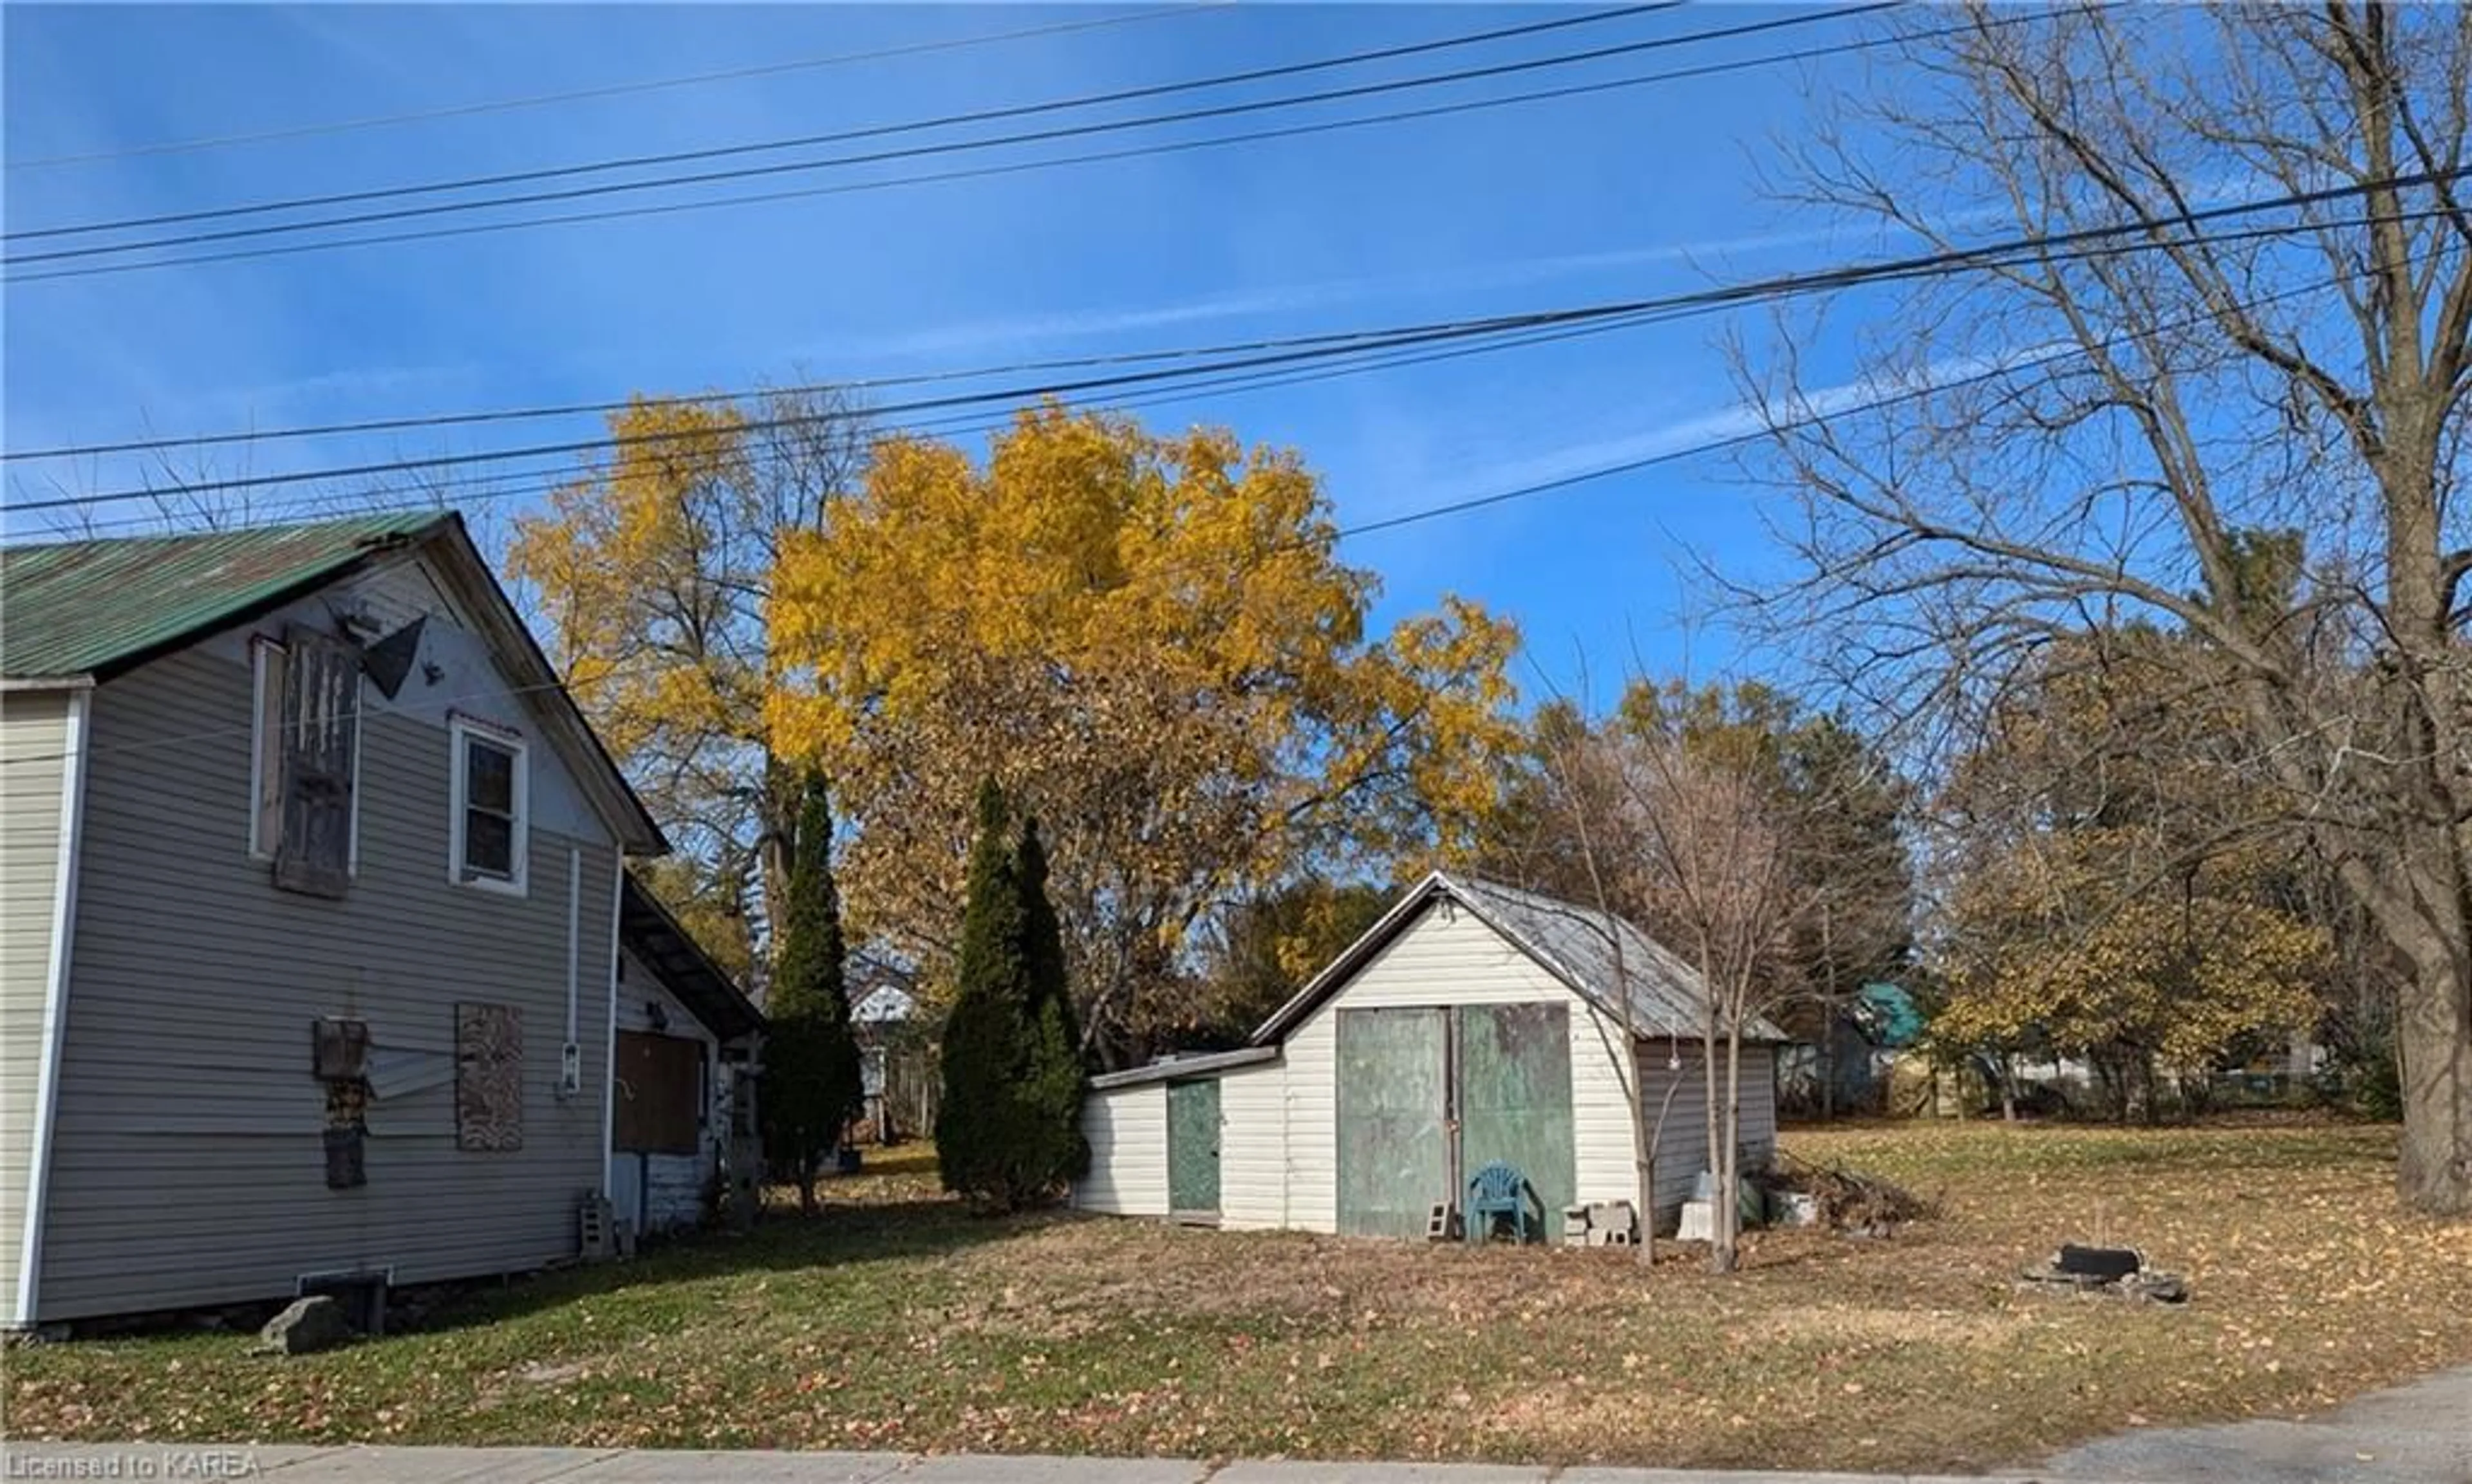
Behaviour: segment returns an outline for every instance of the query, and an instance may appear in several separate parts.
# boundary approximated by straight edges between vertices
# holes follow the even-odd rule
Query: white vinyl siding
[[[17,1323],[16,1302],[44,1041],[43,1026],[59,855],[59,826],[71,695],[67,691],[11,691],[0,695],[0,1323]]]
[[[579,1200],[604,1179],[608,1001],[604,991],[581,995],[582,1095],[558,1095],[570,971],[568,850],[582,851],[573,912],[584,965],[610,962],[617,858],[608,838],[532,829],[527,860],[538,887],[526,899],[463,890],[442,878],[452,817],[448,734],[436,696],[472,693],[459,671],[433,682],[416,667],[398,700],[364,716],[356,793],[361,814],[360,877],[342,900],[279,891],[246,852],[254,689],[243,634],[161,658],[99,688],[38,1318],[45,1320],[281,1297],[302,1273],[385,1267],[405,1283],[526,1270],[574,1254]],[[374,1055],[416,1066],[452,1062],[458,1001],[511,1005],[522,1016],[522,1147],[485,1154],[457,1148],[453,1077],[419,1078],[368,1107],[365,1187],[329,1190],[322,1178],[322,1086],[311,1075],[308,1021],[331,1014],[368,1022]],[[435,618],[423,648],[455,663],[466,636]]]
[[[1275,1061],[1221,1073],[1221,1226],[1229,1229],[1279,1228],[1287,1225],[1288,1167],[1284,1065]]]
[[[1337,1230],[1336,1016],[1339,1009],[1545,1001],[1566,1004],[1570,1018],[1574,1151],[1578,1201],[1635,1200],[1637,1187],[1621,1028],[1470,912],[1443,904],[1430,905],[1291,1033],[1284,1045],[1289,1177],[1287,1226],[1330,1233]]]
[[[1090,1174],[1074,1186],[1073,1204],[1079,1209],[1118,1215],[1167,1215],[1169,1209],[1166,1084],[1162,1081],[1091,1091],[1084,1104],[1082,1126],[1091,1150]]]

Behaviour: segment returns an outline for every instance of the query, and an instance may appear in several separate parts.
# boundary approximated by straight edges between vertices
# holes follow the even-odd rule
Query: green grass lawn
[[[2472,1360],[2472,1229],[2406,1218],[2392,1202],[2392,1130],[2274,1124],[2161,1131],[1942,1124],[1788,1133],[1789,1151],[1883,1173],[1944,1198],[1945,1214],[1884,1243],[1793,1232],[1752,1236],[1745,1273],[1713,1279],[1681,1248],[1647,1274],[1618,1251],[1450,1249],[1286,1234],[1223,1234],[1058,1213],[990,1222],[938,1198],[923,1161],[827,1186],[824,1214],[682,1243],[623,1266],[570,1272],[471,1297],[416,1332],[290,1361],[245,1356],[246,1336],[208,1334],[22,1348],[6,1354],[6,1432],[17,1438],[504,1443],[1487,1459],[1865,1469],[1965,1469],[2021,1462],[2069,1442],[2128,1426],[2309,1411],[2425,1370]],[[2131,1242],[2193,1281],[2195,1303],[2173,1309],[2018,1290],[2015,1272],[2066,1237]]]

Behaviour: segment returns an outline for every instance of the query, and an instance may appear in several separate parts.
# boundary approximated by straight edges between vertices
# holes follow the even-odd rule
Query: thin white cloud
[[[964,350],[1087,339],[1193,323],[1261,317],[1352,302],[1519,287],[1569,276],[1654,264],[1690,263],[1830,242],[1839,234],[1825,229],[1804,229],[1569,254],[1416,274],[1390,274],[1237,292],[1171,304],[1133,308],[1100,308],[961,322],[928,329],[876,342],[872,349],[890,360],[924,359]]]
[[[1443,486],[1398,490],[1398,498],[1377,500],[1349,512],[1351,520],[1377,520],[1429,505],[1441,505],[1621,470],[1640,460],[1715,445],[1756,434],[1769,424],[1761,410],[1745,401],[1666,421],[1636,432],[1564,445],[1546,453],[1500,460],[1474,469]],[[1863,378],[1804,392],[1786,412],[1796,418],[1835,416],[1887,398],[1978,376],[2002,365],[2020,366],[2051,355],[2055,345],[2037,344],[1994,357],[1967,356],[1934,362],[1919,371]]]

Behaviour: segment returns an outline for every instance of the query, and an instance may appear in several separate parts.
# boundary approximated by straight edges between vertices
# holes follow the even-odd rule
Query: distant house
[[[880,1143],[894,1142],[905,1131],[921,1132],[932,1127],[936,1095],[936,1065],[917,1019],[918,1004],[901,974],[872,959],[852,957],[850,988],[853,1032],[861,1052],[863,1090],[860,1136]]]
[[[603,748],[455,517],[432,512],[189,535],[22,546],[0,552],[0,1322],[11,1326],[290,1296],[305,1288],[443,1280],[534,1268],[577,1254],[580,1203],[611,1185],[613,1052],[625,858],[665,850],[662,834]]]
[[[642,1232],[695,1226],[707,1215],[729,1160],[752,1164],[754,1138],[754,1069],[764,1019],[755,1006],[643,883],[630,875],[622,888],[609,1194],[616,1215]]]
[[[1498,1160],[1520,1168],[1557,1235],[1566,1206],[1620,1200],[1671,1219],[1708,1163],[1700,1038],[1706,1004],[1697,974],[1633,926],[1590,909],[1487,882],[1438,873],[1425,879],[1236,1050],[1173,1060],[1095,1078],[1083,1119],[1093,1164],[1073,1197],[1083,1210],[1272,1228],[1410,1237],[1424,1236],[1433,1205],[1459,1201],[1473,1171]],[[1742,1062],[1740,1140],[1747,1161],[1773,1150],[1776,1026],[1754,1021]],[[1653,1191],[1641,1190],[1629,1097],[1667,1109]]]

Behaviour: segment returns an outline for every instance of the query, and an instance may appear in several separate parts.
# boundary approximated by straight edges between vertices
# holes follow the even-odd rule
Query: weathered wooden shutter
[[[283,764],[282,829],[273,865],[273,883],[285,889],[340,899],[348,889],[350,836],[360,668],[357,648],[338,637],[293,624],[286,634],[288,656],[282,706]]]

